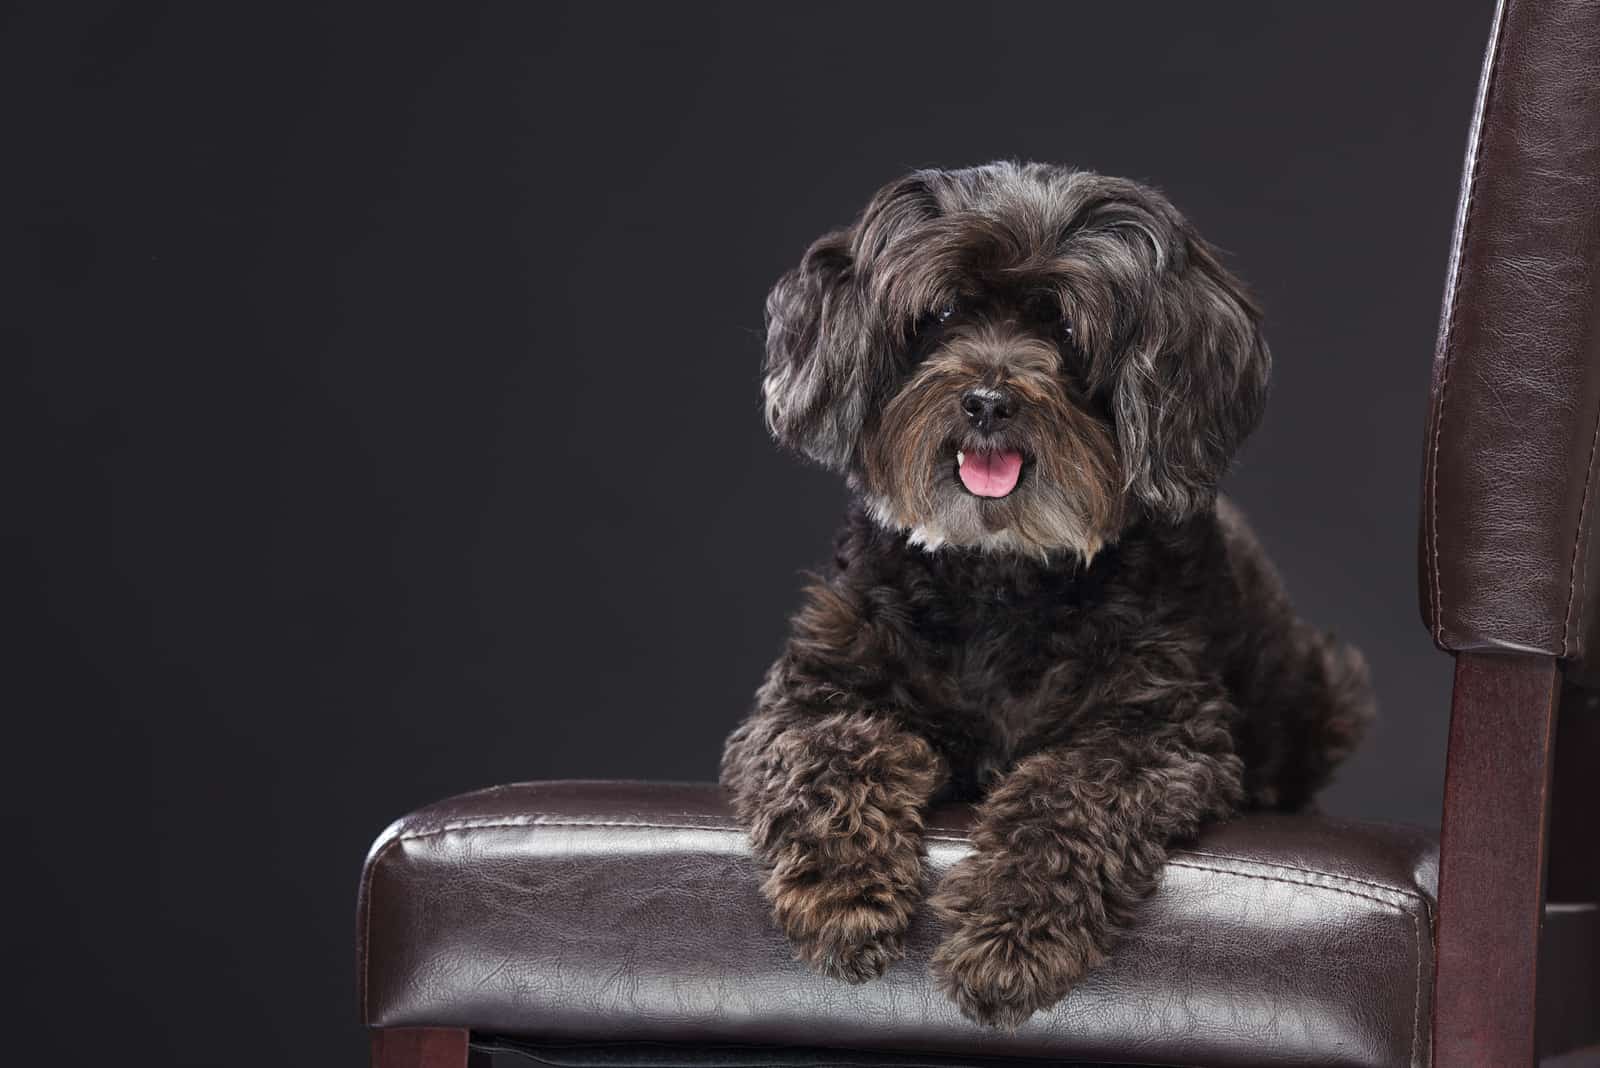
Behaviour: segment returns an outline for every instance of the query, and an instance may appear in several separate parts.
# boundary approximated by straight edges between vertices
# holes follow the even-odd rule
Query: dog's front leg
[[[946,775],[944,762],[925,740],[879,715],[842,713],[823,716],[758,712],[731,736],[723,759],[722,780],[767,872],[762,889],[798,957],[820,972],[853,983],[877,977],[903,953],[903,935],[921,898],[923,809]]]
[[[980,1023],[1013,1028],[1064,997],[1080,978],[1106,958],[1117,932],[1156,883],[1170,839],[1193,834],[1204,820],[1227,815],[1241,796],[1241,767],[1225,725],[1230,709],[1223,698],[1190,703],[1185,717],[1152,728],[1141,715],[1102,727],[1069,746],[1041,751],[1020,761],[982,804],[971,853],[948,873],[931,902],[948,930],[932,962],[937,981],[965,1016]]]

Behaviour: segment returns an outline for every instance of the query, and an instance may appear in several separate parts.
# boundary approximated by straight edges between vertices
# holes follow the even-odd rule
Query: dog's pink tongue
[[[1014,489],[1019,478],[1023,460],[1021,453],[1015,450],[969,451],[959,467],[959,476],[964,486],[973,494],[984,497],[1004,497]]]

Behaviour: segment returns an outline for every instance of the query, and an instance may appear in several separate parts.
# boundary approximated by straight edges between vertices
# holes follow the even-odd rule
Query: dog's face
[[[1091,557],[1137,517],[1178,522],[1208,506],[1233,452],[1260,419],[1270,362],[1253,303],[1176,210],[1156,192],[1132,182],[1048,165],[999,163],[961,171],[918,171],[879,190],[854,226],[822,236],[768,295],[765,394],[767,422],[779,441],[850,477],[880,523],[910,532],[914,543]]]

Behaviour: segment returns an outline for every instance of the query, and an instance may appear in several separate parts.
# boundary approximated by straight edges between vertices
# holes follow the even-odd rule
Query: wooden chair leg
[[[1450,728],[1443,815],[1434,1004],[1434,1062],[1440,1065],[1500,1068],[1534,1064],[1538,942],[1543,909],[1551,771],[1551,746],[1560,692],[1559,668],[1552,657],[1465,653],[1457,656]]]
[[[462,1029],[430,1028],[383,1028],[371,1030],[371,1068],[489,1068],[490,1060],[488,1055],[471,1050],[469,1046],[469,1032]]]

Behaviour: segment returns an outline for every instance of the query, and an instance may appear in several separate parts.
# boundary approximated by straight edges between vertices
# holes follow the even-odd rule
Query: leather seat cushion
[[[796,962],[769,916],[746,841],[715,786],[550,781],[499,787],[440,802],[398,821],[376,840],[362,876],[358,923],[362,1008],[368,1025],[462,1027],[478,1034],[561,1042],[775,1045],[981,1058],[1018,1057],[1133,1064],[1382,1066],[1427,1064],[1437,846],[1432,834],[1412,828],[1352,823],[1311,815],[1252,814],[1212,829],[1173,853],[1160,886],[1105,964],[1058,1005],[1009,1034],[966,1022],[931,984],[926,965],[939,936],[937,921],[920,915],[909,934],[907,956],[878,981],[853,987],[818,976]],[[968,851],[969,809],[951,806],[932,813],[927,836],[930,882]]]

